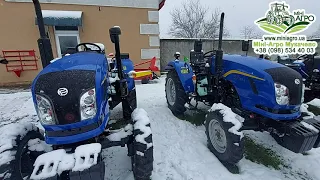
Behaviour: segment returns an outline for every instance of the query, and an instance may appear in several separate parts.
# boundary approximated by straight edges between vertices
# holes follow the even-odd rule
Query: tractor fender
[[[174,60],[176,61],[173,61],[169,62],[165,68],[165,70],[170,71],[174,70],[176,71],[184,89],[186,93],[191,93],[195,91],[194,85],[192,79],[193,75],[193,71],[191,66],[188,64],[184,62],[178,61]]]

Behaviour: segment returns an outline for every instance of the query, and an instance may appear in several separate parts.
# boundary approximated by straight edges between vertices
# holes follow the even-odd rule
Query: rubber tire
[[[148,78],[143,78],[141,81],[142,84],[148,84],[150,81],[150,79]]]
[[[131,107],[126,107],[127,106],[122,103],[123,113],[123,118],[126,120],[130,120],[131,118],[131,113],[137,108],[137,103],[136,90],[134,87],[134,89],[130,91],[127,97],[129,104],[131,106],[132,110],[132,112],[129,108]]]
[[[142,133],[144,132],[139,129],[134,129],[133,132],[133,151],[134,153],[132,157],[131,155],[132,168],[135,180],[150,180],[151,178],[152,173],[153,169],[153,163],[154,159],[153,154],[153,146],[148,149],[147,150],[147,145],[136,141],[135,138],[138,135],[144,134]],[[149,136],[145,138],[146,143],[151,143],[153,142],[152,138],[152,134],[149,135]],[[137,151],[144,153],[144,156],[139,155],[138,156]],[[150,123],[146,126],[150,127]]]
[[[244,150],[244,138],[240,139],[240,136],[229,132],[228,129],[229,129],[234,126],[233,125],[232,123],[223,121],[223,115],[218,111],[212,111],[214,112],[209,112],[206,117],[206,120],[205,125],[208,144],[209,149],[221,162],[229,164],[233,164],[233,165],[237,163],[243,158]],[[213,121],[213,119],[217,120],[224,131],[226,136],[227,146],[226,150],[224,153],[220,153],[215,149],[210,140],[209,131],[209,124],[212,119]],[[233,143],[237,143],[240,145],[238,146]]]
[[[176,71],[174,70],[170,71],[169,71],[167,75],[166,80],[165,86],[167,86],[168,79],[172,79],[174,83],[176,92],[176,96],[175,103],[171,106],[168,101],[167,94],[167,93],[165,93],[168,106],[168,107],[172,112],[175,115],[182,115],[186,110],[185,104],[188,102],[188,97],[184,90],[184,89]],[[166,88],[165,87],[165,92],[166,92]]]
[[[36,130],[32,130],[28,132],[27,133],[25,136],[21,137],[20,135],[16,137],[16,142],[17,146],[14,146],[10,151],[14,152],[16,150],[15,159],[10,162],[10,163],[0,167],[0,173],[6,172],[7,170],[7,173],[11,173],[11,178],[10,176],[9,180],[23,180],[21,177],[19,164],[20,164],[21,159],[20,158],[23,148],[28,142],[29,140],[39,138],[40,140],[44,140],[44,138],[43,136],[38,129]]]

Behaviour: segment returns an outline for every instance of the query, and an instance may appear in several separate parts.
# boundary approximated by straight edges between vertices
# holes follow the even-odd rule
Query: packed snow
[[[67,170],[78,171],[82,171],[89,168],[97,163],[98,154],[101,152],[101,144],[97,143],[89,144],[78,146],[73,154],[68,154],[65,149],[60,149],[48,152],[41,155],[37,158],[34,164],[34,169],[30,178],[30,179],[35,180],[53,177]]]
[[[223,116],[223,121],[226,122],[230,122],[235,126],[233,126],[228,130],[229,132],[239,136],[241,140],[244,136],[243,132],[239,132],[240,128],[242,127],[242,123],[244,120],[243,118],[236,114],[228,107],[220,103],[216,103],[218,104],[213,104],[213,105],[209,111],[214,111],[218,110]]]
[[[58,19],[63,18],[71,18],[76,19],[81,18],[82,15],[82,11],[67,11],[51,10],[42,10],[43,19],[44,18],[54,18]]]
[[[240,174],[232,174],[228,170],[207,148],[207,140],[204,126],[196,126],[186,121],[176,118],[167,107],[164,88],[165,79],[161,78],[157,80],[150,81],[150,84],[141,84],[138,80],[136,86],[138,102],[138,107],[143,109],[148,113],[140,113],[145,117],[149,117],[152,129],[154,152],[154,168],[152,180],[237,180],[241,179],[246,180],[250,179],[269,180],[298,180],[302,179],[309,180],[320,180],[320,149],[313,149],[306,154],[296,154],[278,145],[274,139],[266,132],[261,132],[245,131],[244,135],[249,137],[259,144],[271,149],[284,160],[287,167],[280,170],[276,170],[253,162],[244,158],[237,164]],[[4,155],[5,150],[13,146],[12,137],[20,132],[18,128],[21,123],[33,123],[37,124],[37,120],[32,101],[30,92],[13,92],[0,94],[0,153],[0,165],[10,161],[11,154]],[[127,149],[122,147],[112,147],[101,151],[106,168],[105,180],[132,180],[133,178],[130,159],[127,155]],[[63,156],[62,160],[69,159],[69,161],[61,161],[57,170],[59,172],[60,167],[63,169],[69,169],[75,165],[61,162],[71,162],[72,157]],[[121,105],[111,111],[111,118],[116,119],[121,113]],[[307,107],[302,105],[303,110],[307,111]],[[235,118],[241,122],[241,118]]]
[[[144,109],[138,108],[134,110],[132,114],[132,118],[134,122],[134,128],[135,130],[138,129],[144,133],[136,135],[135,139],[136,141],[147,145],[147,149],[151,148],[153,145],[152,143],[148,143],[145,141],[145,137],[146,138],[152,133],[151,128],[152,127],[146,125],[150,124],[150,121],[148,115],[148,114]]]
[[[101,151],[101,147],[102,148],[100,143],[95,143],[91,144],[83,145],[77,147],[74,154],[75,161],[75,165],[72,170],[73,171],[82,171],[91,167],[92,166],[97,164],[97,161],[98,155]]]
[[[111,141],[121,141],[121,139],[125,138],[132,134],[133,128],[131,124],[128,124],[128,125],[123,128],[122,128],[119,130],[109,131],[112,132],[111,134],[106,137]]]

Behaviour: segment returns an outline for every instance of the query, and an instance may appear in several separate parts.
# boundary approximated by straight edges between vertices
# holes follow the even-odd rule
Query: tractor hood
[[[95,71],[101,68],[105,62],[105,56],[102,54],[97,53],[93,52],[81,52],[79,53],[73,54],[66,56],[63,57],[54,61],[42,70],[39,75],[51,72],[61,71],[72,70],[93,70]]]
[[[263,71],[267,69],[282,67],[284,67],[284,65],[268,60],[254,57],[238,55],[232,55],[224,54],[223,59],[229,61],[246,66],[253,69]]]

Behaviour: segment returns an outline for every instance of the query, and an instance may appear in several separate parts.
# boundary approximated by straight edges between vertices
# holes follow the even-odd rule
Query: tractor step
[[[282,146],[293,152],[298,153],[302,153],[311,150],[314,146],[318,146],[319,144],[319,132],[317,132],[307,127],[300,121],[296,121],[292,123],[284,123],[283,126],[286,132],[284,136],[280,136],[273,134],[274,137],[277,142]],[[312,122],[316,120],[312,119],[310,120],[310,124]]]

